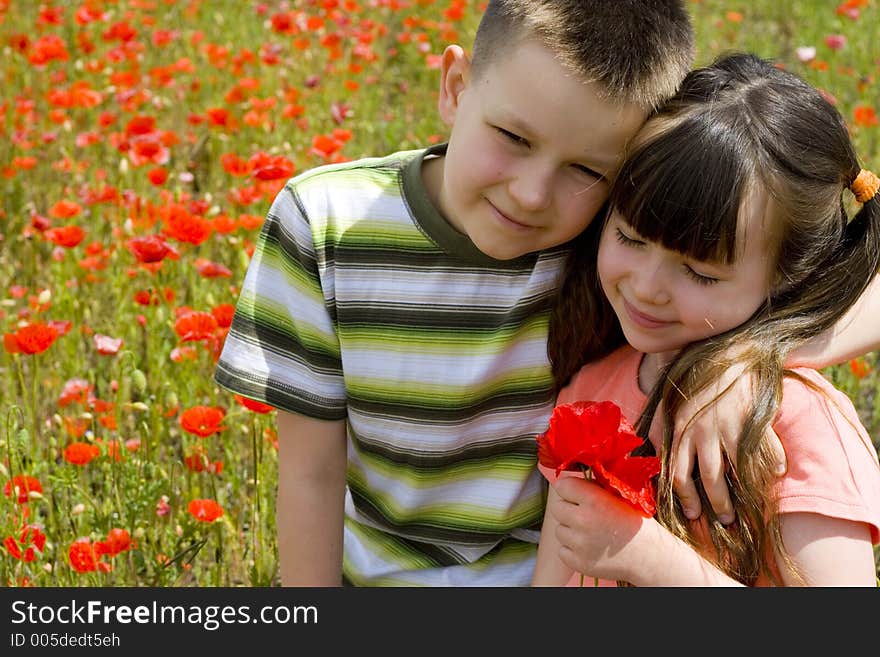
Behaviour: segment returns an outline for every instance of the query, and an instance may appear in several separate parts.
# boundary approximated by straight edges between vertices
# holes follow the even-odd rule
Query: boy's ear
[[[459,95],[469,85],[471,68],[470,61],[462,48],[456,44],[445,47],[441,61],[441,72],[440,89],[438,101],[438,108],[441,119],[448,125],[453,125],[459,104]]]

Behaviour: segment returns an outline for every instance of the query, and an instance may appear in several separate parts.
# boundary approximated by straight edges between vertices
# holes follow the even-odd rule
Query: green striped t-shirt
[[[545,484],[536,467],[535,434],[545,430],[553,404],[550,367],[546,351],[549,305],[566,252],[562,247],[502,262],[488,257],[444,220],[429,200],[420,175],[421,161],[444,146],[315,168],[292,179],[273,201],[242,286],[234,318],[215,372],[215,380],[226,388],[285,410],[327,420],[347,419],[348,464],[344,558],[345,578],[356,585],[513,586],[529,584],[546,494]]]

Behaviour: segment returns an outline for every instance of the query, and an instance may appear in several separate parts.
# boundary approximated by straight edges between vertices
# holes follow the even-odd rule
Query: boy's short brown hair
[[[474,75],[481,75],[491,62],[503,56],[524,40],[534,38],[551,50],[561,63],[586,80],[597,81],[604,87],[609,98],[638,104],[651,109],[673,94],[692,65],[694,57],[694,35],[690,16],[682,0],[490,0],[479,25],[473,45],[472,62]]]

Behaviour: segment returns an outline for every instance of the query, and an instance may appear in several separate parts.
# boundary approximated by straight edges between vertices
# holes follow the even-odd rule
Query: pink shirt
[[[783,400],[773,426],[785,450],[789,470],[778,482],[779,508],[780,513],[809,512],[868,524],[873,544],[880,543],[880,467],[876,450],[850,399],[815,370],[797,367],[796,372],[817,386],[823,394],[790,377],[785,378],[783,384]],[[643,355],[626,345],[605,358],[583,367],[560,393],[556,404],[585,400],[610,400],[618,405],[627,419],[635,423],[648,399],[638,386],[638,370]],[[555,479],[553,472],[540,467],[551,482]],[[569,585],[578,586],[580,577],[577,573]],[[592,586],[593,580],[587,577],[584,586]]]

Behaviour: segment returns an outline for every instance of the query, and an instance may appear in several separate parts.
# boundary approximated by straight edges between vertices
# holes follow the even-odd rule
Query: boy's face
[[[426,183],[443,216],[459,231],[467,235],[482,252],[501,261],[562,244],[578,235],[592,220],[608,196],[609,184],[623,159],[625,146],[646,120],[646,111],[638,106],[615,103],[600,97],[597,83],[586,83],[558,63],[548,49],[530,39],[490,64],[479,77],[472,77],[469,62],[461,49],[453,45],[444,52],[439,105],[441,116],[451,128],[448,150],[441,167],[432,165],[435,175],[425,172]]]

